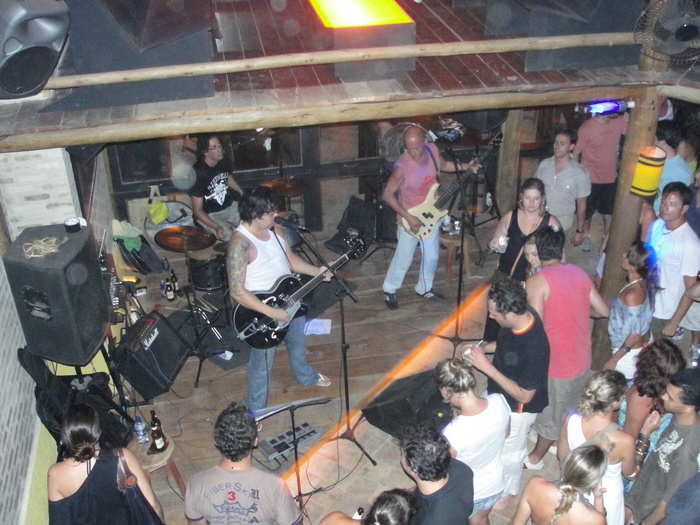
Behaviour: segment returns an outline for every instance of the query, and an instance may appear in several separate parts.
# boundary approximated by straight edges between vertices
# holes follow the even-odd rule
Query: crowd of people
[[[361,519],[364,525],[396,525],[487,524],[490,512],[514,505],[513,524],[565,524],[692,523],[696,520],[700,482],[700,369],[695,367],[700,339],[700,169],[691,185],[688,161],[694,149],[672,122],[659,122],[656,144],[668,154],[657,201],[645,203],[640,220],[640,236],[620,262],[628,280],[609,306],[598,293],[594,280],[581,268],[566,261],[566,240],[583,251],[591,251],[590,219],[596,211],[603,215],[606,230],[615,196],[616,160],[626,125],[625,117],[593,116],[579,131],[561,130],[554,135],[554,155],[541,163],[534,177],[522,182],[517,208],[503,216],[489,245],[501,257],[488,294],[488,315],[482,343],[459,345],[457,358],[441,361],[435,368],[435,381],[445,402],[452,406],[454,417],[443,430],[422,426],[410,429],[400,440],[401,465],[415,487],[383,491]],[[231,297],[239,304],[290,327],[284,337],[294,378],[301,384],[329,387],[330,379],[306,363],[302,318],[262,301],[255,292],[266,291],[291,270],[314,276],[328,273],[326,268],[309,264],[293,252],[274,222],[278,205],[270,189],[261,186],[244,192],[233,178],[217,136],[206,135],[198,138],[197,178],[190,190],[196,222],[228,243],[227,264]],[[188,523],[224,523],[230,513],[243,513],[261,523],[301,524],[303,517],[281,480],[252,466],[252,451],[259,439],[253,411],[266,406],[275,347],[251,351],[246,405],[233,403],[216,418],[213,440],[222,457],[215,467],[189,477],[185,502]],[[76,514],[88,509],[97,517],[108,508],[104,523],[128,523],[125,496],[117,474],[126,468],[158,521],[163,515],[145,474],[129,450],[101,449],[99,422],[93,409],[78,405],[65,417],[62,440],[67,456],[49,470],[48,487],[51,523],[96,523]],[[382,287],[387,308],[398,309],[397,294],[419,244],[423,255],[415,292],[428,300],[439,296],[433,287],[438,249],[436,229],[422,238],[416,236],[423,223],[410,210],[425,198],[440,171],[477,170],[477,161],[466,165],[444,160],[419,127],[409,126],[402,136],[406,149],[394,168],[383,197],[399,216],[398,245]],[[607,317],[612,356],[601,371],[592,372],[590,317]],[[542,470],[546,462],[559,461],[559,480],[534,476],[521,488],[523,469]],[[358,522],[340,511],[326,515],[321,525],[345,525]],[[477,370],[488,379],[485,393],[477,389]],[[545,460],[554,444],[557,455]]]

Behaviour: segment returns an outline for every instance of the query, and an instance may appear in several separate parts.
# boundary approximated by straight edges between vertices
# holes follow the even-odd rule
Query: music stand
[[[256,423],[258,423],[283,411],[288,410],[290,415],[290,419],[292,431],[292,439],[294,458],[294,467],[297,486],[297,495],[295,498],[299,506],[300,512],[303,512],[303,497],[313,494],[322,490],[321,488],[315,489],[309,493],[302,493],[300,475],[298,461],[298,441],[296,433],[295,412],[298,408],[315,405],[326,404],[332,400],[329,396],[322,398],[313,398],[285,403],[257,410],[251,413]]]

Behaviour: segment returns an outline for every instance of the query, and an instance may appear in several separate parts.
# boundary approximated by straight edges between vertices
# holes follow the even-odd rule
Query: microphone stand
[[[455,172],[459,189],[453,196],[448,206],[448,210],[452,208],[458,197],[461,204],[460,227],[460,240],[459,249],[457,255],[459,263],[458,270],[458,282],[456,300],[456,308],[457,312],[462,301],[463,291],[464,256],[463,252],[464,248],[466,226],[467,222],[466,209],[467,201],[466,190],[466,186],[470,178],[474,179],[474,185],[473,189],[472,200],[476,200],[476,179],[475,174],[467,174],[458,168],[458,162],[452,147],[446,144],[445,151],[452,161],[455,167]],[[460,330],[460,315],[458,314],[455,320],[455,329],[454,336],[444,336],[440,334],[435,334],[431,332],[432,336],[449,341],[453,346],[452,358],[455,359],[458,344],[462,342],[467,342],[480,341],[480,339],[464,339],[459,336]],[[470,223],[470,233],[474,238],[481,255],[481,248],[475,234],[474,224],[472,220]]]
[[[346,341],[346,337],[344,307],[344,296],[348,295],[355,303],[359,302],[357,298],[333,269],[330,268],[328,263],[312,245],[305,239],[303,235],[300,235],[302,241],[321,264],[329,269],[342,289],[336,292],[339,299],[340,314],[341,358],[344,392],[345,416],[346,430],[341,434],[331,439],[330,441],[344,439],[353,443],[360,451],[374,466],[378,465],[375,461],[358,441],[354,434],[354,426],[351,425],[350,418],[349,386],[348,373],[348,352],[349,346]],[[357,423],[359,424],[360,418]]]

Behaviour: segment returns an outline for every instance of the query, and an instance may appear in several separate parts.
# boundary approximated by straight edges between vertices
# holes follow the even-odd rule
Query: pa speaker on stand
[[[18,98],[34,95],[41,90],[53,72],[57,64],[67,36],[70,22],[68,7],[62,0],[0,0],[0,38],[0,98]]]
[[[96,247],[90,241],[88,231],[83,229],[71,233],[61,224],[27,228],[17,237],[3,257],[5,268],[27,344],[27,350],[36,355],[65,365],[84,366],[94,357],[104,339],[109,318],[110,306],[97,259]]]

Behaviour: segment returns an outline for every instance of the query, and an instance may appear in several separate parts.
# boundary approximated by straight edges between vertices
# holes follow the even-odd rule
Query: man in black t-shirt
[[[219,240],[228,240],[240,221],[236,200],[242,195],[243,191],[233,177],[233,170],[230,162],[224,158],[222,144],[216,135],[205,134],[197,136],[198,161],[193,165],[197,177],[194,186],[189,190],[192,199],[193,213],[197,224],[214,233]]]
[[[493,508],[497,510],[507,506],[519,492],[522,466],[527,453],[527,436],[537,414],[548,405],[547,378],[549,362],[549,346],[542,322],[537,313],[528,306],[526,293],[523,284],[509,277],[493,284],[488,295],[488,315],[500,325],[497,341],[482,345],[460,345],[463,357],[488,377],[488,393],[503,393],[511,408],[510,432],[505,442],[502,454],[505,484],[504,497]],[[486,357],[485,353],[494,353],[493,363]]]
[[[401,464],[405,472],[415,481],[417,488],[415,492],[417,511],[411,521],[411,525],[443,525],[466,524],[473,507],[473,472],[466,464],[451,457],[449,443],[445,437],[434,428],[420,426],[409,430],[401,439]]]

